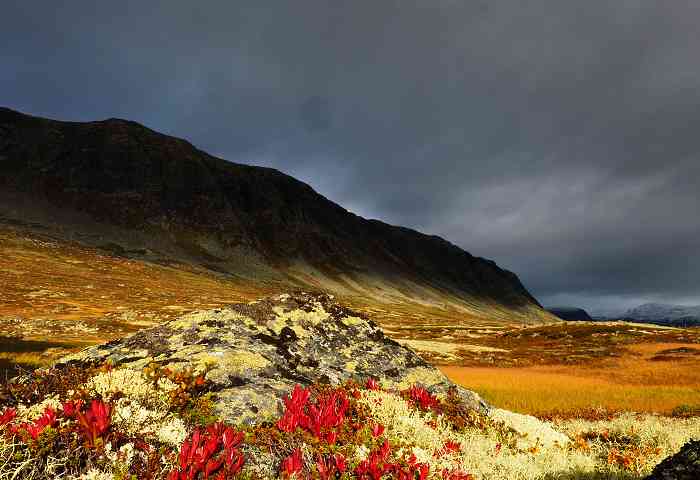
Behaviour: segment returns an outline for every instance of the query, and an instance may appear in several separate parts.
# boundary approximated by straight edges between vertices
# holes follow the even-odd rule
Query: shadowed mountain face
[[[547,307],[547,311],[560,318],[564,320],[573,321],[592,321],[592,319],[587,312],[583,309],[575,307],[561,306],[559,307]]]
[[[134,122],[115,119],[86,123],[62,122],[32,117],[5,108],[0,112],[0,216],[47,225],[79,240],[112,245],[121,250],[143,252],[144,257],[166,255],[252,280],[276,281],[319,287],[342,293],[384,296],[431,297],[432,301],[485,303],[536,318],[550,319],[513,273],[500,269],[494,262],[476,257],[440,238],[356,216],[315,192],[311,187],[276,170],[233,163],[206,154],[185,141],[155,132]]]

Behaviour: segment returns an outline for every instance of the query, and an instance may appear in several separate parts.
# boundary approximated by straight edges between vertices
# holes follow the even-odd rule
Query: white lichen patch
[[[474,429],[456,433],[440,415],[436,417],[430,413],[421,413],[410,407],[406,401],[394,394],[385,392],[365,392],[361,401],[370,408],[373,417],[386,426],[386,434],[391,442],[398,444],[410,441],[413,453],[422,461],[428,464],[432,472],[440,472],[444,469],[452,470],[458,467],[481,478],[526,479],[543,478],[548,469],[543,463],[544,455],[535,455],[517,450],[504,449],[500,452],[499,439],[491,433]],[[460,451],[447,454],[440,450],[447,440],[459,444]],[[538,447],[537,440],[524,437],[522,443],[524,447]],[[564,470],[565,462],[553,466],[551,472]],[[554,447],[560,458],[565,458],[565,450]],[[588,463],[593,467],[593,462]]]
[[[158,405],[164,406],[168,400],[167,393],[177,388],[177,385],[166,379],[160,379],[157,385],[140,371],[127,368],[120,368],[100,373],[89,379],[84,388],[94,395],[100,396],[108,402],[116,395],[123,394],[127,399],[136,401],[142,404],[151,406]]]
[[[651,414],[640,415],[633,413],[626,413],[618,417],[608,420],[590,421],[578,419],[572,419],[555,423],[555,428],[572,437],[589,432],[607,432],[607,436],[635,438],[638,443],[658,450],[658,454],[645,456],[643,470],[648,473],[662,459],[674,454],[690,439],[700,439],[700,418],[696,417],[684,419],[664,417]]]
[[[392,445],[411,449],[418,460],[428,464],[432,473],[458,468],[473,475],[476,479],[511,480],[542,480],[556,478],[579,479],[644,478],[660,460],[675,453],[689,439],[700,438],[700,418],[682,420],[649,415],[643,416],[627,414],[615,419],[595,422],[569,420],[554,424],[531,417],[501,410],[494,410],[490,419],[496,422],[492,427],[481,428],[471,427],[457,432],[439,416],[432,413],[421,413],[411,408],[405,400],[395,394],[381,391],[366,391],[360,401],[369,408],[372,417],[386,427],[385,434]],[[580,434],[602,432],[611,437],[634,439],[634,444],[648,452],[635,474],[608,460],[608,454],[617,444],[609,444],[593,435],[587,448],[571,448],[571,439]],[[446,454],[439,449],[448,440],[459,444],[460,450]],[[503,442],[499,429],[512,429],[515,443]]]
[[[133,435],[138,435],[148,439],[156,439],[175,448],[182,444],[187,435],[187,429],[184,421],[164,409],[152,409],[147,407],[135,400],[127,398],[120,398],[114,404],[112,416],[112,421],[120,430]]]
[[[155,432],[156,437],[162,442],[176,448],[180,446],[188,435],[188,432],[185,424],[180,418],[171,418],[160,425]]]
[[[544,447],[551,447],[555,445],[564,446],[570,442],[569,438],[565,435],[553,429],[551,424],[542,421],[532,416],[521,414],[500,409],[491,409],[489,416],[493,419],[503,423],[528,439],[528,444],[533,441],[537,444]]]
[[[113,422],[121,429],[131,434],[135,434],[152,433],[158,430],[168,415],[167,409],[157,410],[148,408],[136,400],[123,397],[117,400],[114,404],[112,416]]]

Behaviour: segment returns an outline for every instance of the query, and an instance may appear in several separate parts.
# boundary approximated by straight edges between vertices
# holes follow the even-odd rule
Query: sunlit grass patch
[[[697,404],[700,400],[700,383],[675,385],[644,383],[617,383],[617,379],[624,378],[624,372],[618,372],[611,381],[603,377],[611,372],[603,370],[594,370],[584,371],[571,368],[571,373],[565,373],[562,368],[550,367],[506,368],[471,367],[447,367],[440,367],[443,372],[454,381],[481,394],[485,399],[498,407],[535,415],[545,415],[552,412],[573,412],[597,407],[617,411],[621,410],[670,414],[674,408],[682,404]],[[662,376],[664,372],[660,368],[655,374]]]
[[[47,366],[54,360],[56,355],[52,354],[50,350],[55,349],[59,352],[64,352],[68,349],[76,348],[84,345],[75,343],[29,340],[25,340],[20,338],[0,336],[0,382],[4,382],[9,378],[15,375],[22,370],[31,370]]]

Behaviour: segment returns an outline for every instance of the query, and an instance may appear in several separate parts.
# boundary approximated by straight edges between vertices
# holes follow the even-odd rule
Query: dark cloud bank
[[[693,1],[449,1],[242,1],[198,2],[169,0],[161,2],[5,2],[0,17],[0,104],[39,115],[78,120],[121,116],[187,139],[204,149],[233,161],[273,166],[302,179],[333,200],[362,215],[441,235],[477,255],[488,257],[519,274],[530,290],[545,303],[574,304],[590,308],[624,307],[648,300],[700,304],[700,63],[698,59],[700,3]]]

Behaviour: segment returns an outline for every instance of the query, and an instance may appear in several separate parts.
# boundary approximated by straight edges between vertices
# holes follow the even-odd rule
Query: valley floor
[[[681,329],[638,324],[578,322],[533,326],[504,322],[504,312],[499,311],[494,320],[483,320],[483,305],[473,305],[473,315],[427,304],[369,304],[361,298],[340,299],[379,323],[390,337],[417,351],[425,359],[440,366],[451,379],[478,392],[498,407],[541,416],[572,416],[588,410],[630,411],[686,415],[700,409],[700,329]],[[0,230],[0,357],[0,380],[16,372],[16,365],[30,369],[50,363],[52,359],[90,344],[107,341],[190,311],[254,299],[273,292],[274,287],[254,287],[240,279],[186,266],[143,262],[102,249],[88,248],[8,227]]]

